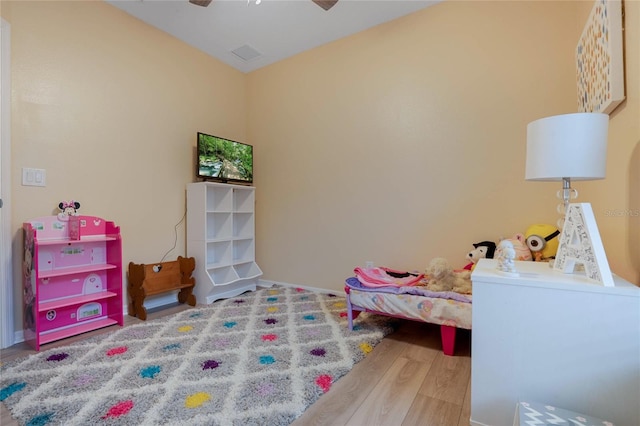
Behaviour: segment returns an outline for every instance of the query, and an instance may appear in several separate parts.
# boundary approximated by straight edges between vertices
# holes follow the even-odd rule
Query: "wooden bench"
[[[176,261],[165,262],[154,264],[137,264],[130,262],[128,268],[128,292],[130,300],[127,313],[142,320],[146,320],[147,313],[143,304],[146,297],[180,289],[177,300],[181,303],[187,303],[191,306],[196,306],[196,297],[192,293],[196,281],[191,275],[196,266],[194,257],[186,258],[179,256]]]

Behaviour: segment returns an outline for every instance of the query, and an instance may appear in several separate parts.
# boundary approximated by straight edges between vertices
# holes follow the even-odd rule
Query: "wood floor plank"
[[[471,374],[471,357],[447,356],[443,354],[439,354],[434,361],[429,374],[419,392],[422,395],[439,399],[457,404],[461,406],[463,403],[467,386],[469,382]]]
[[[357,409],[367,398],[371,390],[380,380],[393,363],[406,349],[407,343],[384,339],[360,363],[356,364],[350,372],[335,383],[328,393],[324,394],[319,400],[306,410],[302,416],[292,423],[293,426],[318,426],[322,425],[331,426],[344,425]]]
[[[434,398],[428,397],[418,394],[414,400],[412,405],[407,415],[401,425],[404,426],[458,426],[458,423],[461,409],[460,405]]]
[[[389,425],[399,423],[398,419],[404,419],[411,406],[412,402],[426,375],[429,370],[429,365],[404,357],[400,357],[394,362],[371,392],[366,400],[348,421],[347,425],[353,426],[372,425]]]
[[[469,379],[466,391],[458,424],[458,426],[469,426],[470,422],[471,414],[471,382]]]

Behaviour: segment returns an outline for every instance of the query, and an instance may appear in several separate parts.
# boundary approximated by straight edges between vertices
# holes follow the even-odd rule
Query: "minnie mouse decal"
[[[66,201],[60,202],[58,206],[61,211],[58,215],[58,219],[62,221],[68,221],[69,216],[73,216],[77,215],[77,211],[80,207],[80,203],[76,201],[71,200],[67,202]]]

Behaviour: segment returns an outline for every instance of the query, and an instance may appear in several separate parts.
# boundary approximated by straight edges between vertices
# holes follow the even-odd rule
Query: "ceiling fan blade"
[[[195,5],[206,7],[210,4],[212,0],[189,0],[189,2]]]
[[[327,11],[332,7],[339,1],[337,0],[312,0],[313,2],[322,8],[326,11]]]

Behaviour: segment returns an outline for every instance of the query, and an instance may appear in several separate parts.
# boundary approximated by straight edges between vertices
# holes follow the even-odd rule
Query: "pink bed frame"
[[[351,303],[350,296],[350,286],[345,286],[346,299],[347,303],[347,313],[349,330],[353,330],[353,320],[359,316],[360,312],[367,312],[392,317],[417,321],[415,318],[409,318],[384,312],[367,309]],[[453,356],[455,351],[455,347],[456,327],[447,325],[440,325],[441,339],[443,351],[444,355]]]

